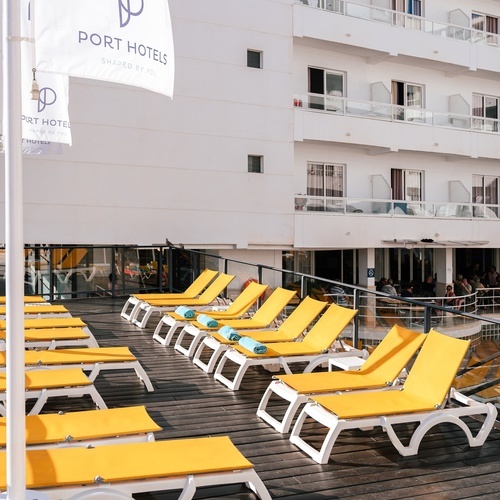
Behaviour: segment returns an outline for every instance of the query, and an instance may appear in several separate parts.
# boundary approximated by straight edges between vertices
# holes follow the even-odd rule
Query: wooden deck
[[[273,497],[282,499],[313,500],[343,498],[382,499],[415,498],[425,496],[442,499],[474,498],[500,498],[500,431],[494,430],[483,447],[471,450],[461,430],[454,426],[442,425],[424,439],[418,456],[405,458],[399,455],[380,428],[369,432],[347,431],[340,435],[329,463],[325,465],[316,464],[289,442],[287,434],[283,437],[255,416],[255,412],[263,392],[271,379],[271,374],[263,370],[250,370],[245,377],[240,391],[232,392],[196,367],[186,358],[171,347],[163,347],[152,340],[152,328],[140,330],[119,317],[124,300],[108,298],[64,302],[74,316],[79,316],[88,323],[101,346],[128,345],[141,361],[155,387],[155,392],[149,394],[132,371],[101,373],[96,381],[96,386],[110,408],[145,403],[153,419],[164,429],[156,438],[163,439],[227,434],[255,467]],[[248,500],[257,498],[242,486],[199,489],[195,498]],[[88,409],[92,406],[90,400],[72,400],[62,399],[47,403],[44,411]],[[141,494],[134,498],[164,500],[178,498],[174,491],[162,494]],[[311,434],[321,432],[310,427]]]

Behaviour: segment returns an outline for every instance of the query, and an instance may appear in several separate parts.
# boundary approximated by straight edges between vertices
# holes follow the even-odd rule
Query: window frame
[[[249,154],[247,158],[248,160],[248,173],[255,173],[262,174],[264,171],[264,159],[263,155],[259,155]],[[259,165],[258,170],[253,169],[254,165],[253,160],[255,160],[258,159],[259,161]]]
[[[247,49],[247,67],[249,68],[258,69],[262,69],[263,67],[263,52],[259,50],[255,49]],[[251,56],[253,55],[258,55],[259,60],[258,58],[259,63],[258,66],[251,64]]]

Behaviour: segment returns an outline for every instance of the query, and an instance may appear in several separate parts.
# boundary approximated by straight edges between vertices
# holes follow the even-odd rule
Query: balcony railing
[[[500,129],[499,119],[481,117],[449,112],[440,112],[412,106],[407,106],[348,98],[339,96],[334,96],[319,94],[310,93],[295,95],[293,101],[294,106],[300,108],[339,115],[395,122],[407,122],[424,125],[440,127],[445,127],[469,131],[491,132],[498,133]]]
[[[414,15],[370,5],[363,5],[351,2],[340,0],[295,0],[295,3],[321,9],[349,17],[387,24],[392,26],[405,28],[419,31],[436,36],[465,41],[476,44],[483,44],[499,46],[499,35],[453,24],[430,20]]]
[[[451,219],[483,219],[498,220],[500,213],[500,205],[490,204],[439,202],[412,201],[377,199],[345,198],[338,198],[322,196],[295,195],[295,210],[302,212],[327,212],[333,215],[372,215],[392,217],[409,217]]]

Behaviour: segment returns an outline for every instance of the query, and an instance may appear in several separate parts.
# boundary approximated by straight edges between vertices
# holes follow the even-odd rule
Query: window
[[[498,192],[499,194],[499,178],[493,176],[473,175],[472,198],[473,203],[491,204],[495,205],[499,203]]]
[[[249,155],[248,158],[248,172],[253,173],[262,173],[263,171],[263,156]]]
[[[261,51],[251,50],[247,50],[247,67],[255,68],[260,69],[262,68],[262,53]]]
[[[424,86],[422,85],[400,81],[392,81],[392,103],[395,105],[394,110],[394,118],[399,120],[416,121],[423,121],[423,115],[421,110],[423,107],[423,100]]]
[[[398,12],[394,14],[393,22],[397,26],[401,26],[414,29],[421,29],[421,23],[420,19],[417,19],[413,16],[422,16],[422,0],[392,0],[392,10]],[[397,14],[400,12],[404,14]]]
[[[344,73],[329,71],[322,69],[310,67],[308,76],[309,80],[309,107],[316,109],[324,109],[328,111],[343,111],[344,105],[343,99],[344,95]]]
[[[309,163],[307,169],[307,196],[314,196],[339,197],[344,197],[344,165],[340,165],[316,163]]]
[[[475,12],[472,12],[472,28],[478,32],[473,33],[473,39],[478,40],[484,40],[489,43],[497,44],[497,37],[493,36],[484,35],[483,33],[498,34],[498,18],[484,14]]]
[[[419,171],[402,169],[391,169],[391,178],[392,198],[393,200],[416,201],[423,201],[423,172]]]
[[[474,118],[472,123],[473,129],[478,130],[493,131],[497,132],[499,130],[498,123],[500,99],[497,97],[478,94],[473,94],[473,103],[472,114]]]

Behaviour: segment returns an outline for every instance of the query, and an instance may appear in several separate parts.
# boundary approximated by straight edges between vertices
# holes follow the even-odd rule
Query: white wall
[[[175,99],[130,87],[72,78],[70,84],[70,115],[74,146],[59,155],[25,157],[25,242],[109,244],[129,243],[150,244],[169,240],[186,244],[291,245],[293,240],[293,137],[291,101],[292,9],[290,0],[192,0],[170,0],[176,57]],[[246,49],[262,50],[264,66],[261,70],[246,67]],[[248,154],[264,155],[264,174],[249,174],[247,169]],[[0,213],[0,228],[3,233],[3,213]]]

